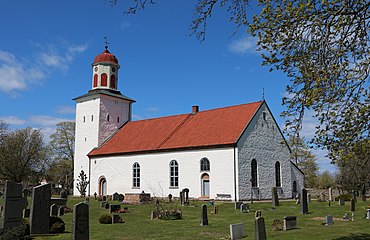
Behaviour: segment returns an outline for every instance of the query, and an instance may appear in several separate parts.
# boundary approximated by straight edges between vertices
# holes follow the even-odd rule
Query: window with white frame
[[[176,160],[172,160],[170,163],[170,187],[178,187],[179,177],[179,166]]]
[[[133,188],[140,188],[140,166],[136,161],[133,165]]]

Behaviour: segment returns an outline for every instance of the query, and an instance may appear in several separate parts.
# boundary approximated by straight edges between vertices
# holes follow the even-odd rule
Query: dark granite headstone
[[[66,206],[67,204],[67,198],[51,198],[50,201],[50,207],[53,203],[54,204],[58,206]]]
[[[109,209],[110,205],[109,203],[105,203],[105,209]]]
[[[180,196],[179,194],[180,200],[180,204],[183,205],[184,205],[184,194],[181,190],[180,192]]]
[[[68,194],[66,190],[63,189],[60,193],[60,198],[68,198]]]
[[[172,194],[169,194],[168,197],[169,202],[172,202]]]
[[[123,194],[119,194],[118,201],[123,202],[125,197]]]
[[[283,218],[284,222],[284,229],[283,227],[284,231],[286,231],[292,229],[296,229],[297,227],[297,220],[296,222],[297,217],[295,216],[286,216]]]
[[[110,204],[109,208],[109,212],[111,213],[119,211],[121,209],[121,205],[119,204]]]
[[[301,194],[301,213],[304,214],[308,214],[308,210],[307,195],[307,191],[306,189],[302,189]]]
[[[31,234],[48,234],[49,232],[50,207],[51,188],[51,184],[44,184],[46,185],[41,185],[33,188],[32,195],[32,199],[30,217],[29,221],[30,225],[30,230]]]
[[[59,207],[57,205],[53,204],[50,206],[50,216],[57,216],[58,214],[58,209]]]
[[[182,190],[183,193],[184,205],[189,205],[189,190],[190,189],[186,188]]]
[[[89,240],[89,205],[88,205],[84,203],[79,203],[74,206],[73,217],[72,238],[72,240]]]
[[[112,224],[119,223],[120,223],[120,219],[121,219],[119,214],[113,214],[112,217]]]
[[[350,211],[353,212],[355,211],[355,206],[356,204],[355,199],[351,199],[350,204]]]
[[[345,204],[345,200],[343,199],[339,199],[338,202],[339,207],[340,206],[344,206]]]
[[[0,224],[0,228],[8,228],[8,229],[16,227],[22,225],[22,184],[16,183],[9,180],[5,182],[5,186],[4,203],[3,210],[1,213]]]
[[[201,208],[201,221],[200,225],[203,226],[209,225],[208,224],[207,208],[207,207],[204,203]]]
[[[239,210],[241,205],[244,203],[242,202],[235,202],[235,209],[238,209]]]
[[[240,210],[241,212],[245,213],[249,213],[250,209],[249,211],[249,204],[247,203],[243,203],[242,205],[241,203]]]
[[[102,199],[102,201],[107,201],[107,196],[103,196]]]
[[[266,240],[266,234],[264,218],[260,216],[260,217],[255,218],[255,240]]]
[[[63,216],[65,211],[65,210],[64,206],[62,206],[58,208],[58,217]]]
[[[219,210],[218,212],[218,206],[213,206],[213,210],[214,214],[218,214]]]
[[[333,225],[334,224],[333,220],[333,216],[329,215],[327,215],[326,218],[326,225]]]
[[[26,209],[28,208],[24,209],[23,210],[23,218],[29,218],[30,216],[30,209]]]
[[[279,200],[278,196],[277,189],[276,187],[273,187],[271,191],[272,193],[272,206],[274,207],[279,206]]]
[[[112,196],[112,201],[118,201],[119,195],[119,193],[115,192]]]

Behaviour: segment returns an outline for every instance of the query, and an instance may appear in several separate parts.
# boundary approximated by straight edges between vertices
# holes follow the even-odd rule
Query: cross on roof
[[[105,38],[104,44],[105,42],[105,49],[108,49],[109,41],[108,43],[108,39],[105,35],[104,40]]]

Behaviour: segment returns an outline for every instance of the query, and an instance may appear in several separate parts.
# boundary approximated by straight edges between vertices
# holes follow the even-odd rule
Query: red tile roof
[[[131,153],[139,152],[169,150],[187,148],[194,148],[214,146],[229,145],[236,143],[236,142],[262,103],[262,101],[253,103],[245,104],[203,111],[193,114],[185,114],[158,118],[145,120],[133,121],[127,123],[115,134],[107,141],[98,148],[93,149],[88,155],[90,156]]]

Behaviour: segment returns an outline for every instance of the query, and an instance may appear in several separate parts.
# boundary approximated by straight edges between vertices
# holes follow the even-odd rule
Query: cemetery
[[[106,196],[102,198],[90,197],[91,198],[74,197],[62,198],[58,196],[51,196],[49,184],[33,188],[32,193],[23,192],[20,184],[9,182],[6,188],[4,198],[0,200],[1,210],[1,228],[14,228],[28,222],[30,228],[30,232],[33,239],[106,239],[301,239],[370,239],[369,227],[370,223],[370,201],[354,200],[341,202],[335,196],[331,196],[332,201],[313,198],[309,200],[305,189],[300,195],[301,201],[276,199],[268,201],[241,202],[221,201],[198,201],[188,198],[186,193],[181,199],[170,196],[164,199],[158,199],[152,198],[150,202],[128,203],[115,196]],[[158,216],[162,210],[170,212],[176,211],[181,213],[179,218],[161,218],[166,220],[161,220]],[[29,209],[28,215],[24,215],[25,209]]]

